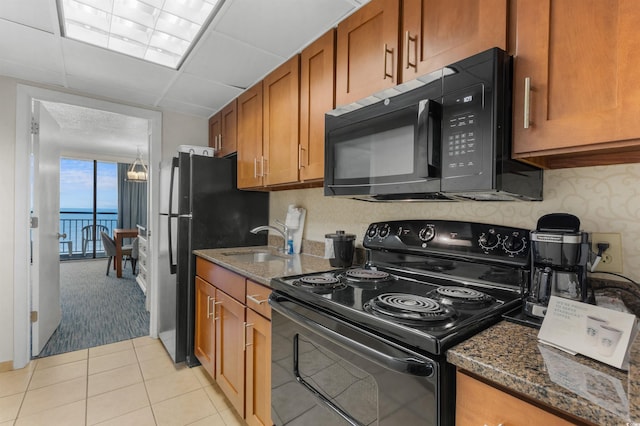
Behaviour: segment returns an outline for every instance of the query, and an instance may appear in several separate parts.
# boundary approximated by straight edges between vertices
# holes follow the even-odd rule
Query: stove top
[[[272,279],[271,285],[275,293],[281,293],[313,309],[317,309],[401,344],[431,354],[442,354],[446,349],[498,321],[502,314],[520,305],[522,292],[528,276],[528,246],[516,251],[504,249],[508,235],[527,245],[528,231],[510,228],[450,221],[400,221],[371,225],[364,239],[368,260],[365,266]]]

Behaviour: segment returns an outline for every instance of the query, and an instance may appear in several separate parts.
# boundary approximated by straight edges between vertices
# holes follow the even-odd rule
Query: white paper
[[[636,319],[634,315],[554,296],[551,296],[542,325],[538,334],[538,339],[544,343],[548,343],[560,348],[581,354],[621,369],[628,369],[628,353],[629,345],[636,333]]]

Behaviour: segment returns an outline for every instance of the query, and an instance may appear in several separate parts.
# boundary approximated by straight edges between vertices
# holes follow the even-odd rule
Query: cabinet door
[[[401,77],[403,81],[408,81],[493,47],[499,47],[506,51],[507,43],[507,0],[403,0]]]
[[[216,381],[238,413],[244,418],[245,378],[244,340],[245,336],[245,306],[218,289],[216,293],[217,313],[218,317],[216,331]]]
[[[336,84],[336,104],[340,106],[351,103],[386,88],[392,87],[398,83],[398,53],[399,0],[373,0],[338,24],[337,31]]]
[[[458,372],[456,378],[456,426],[475,426],[480,424],[495,425],[499,424],[531,426],[540,425],[568,426],[573,424],[553,414],[475,379],[465,374]]]
[[[196,275],[195,280],[195,338],[194,353],[204,368],[212,378],[215,376],[215,288],[210,284]]]
[[[218,142],[219,156],[223,157],[237,151],[237,112],[236,110],[237,100],[235,99],[221,111],[220,116],[221,127]]]
[[[298,150],[299,120],[299,55],[296,55],[271,73],[263,81],[263,108],[264,120],[263,149],[265,160],[264,181],[265,185],[273,185],[298,182]]]
[[[332,29],[301,52],[300,111],[300,169],[299,173],[300,181],[315,180],[322,180],[324,175],[325,113],[333,109],[335,104],[335,31]]]
[[[640,39],[637,35],[637,24],[640,20],[640,2],[634,0],[580,1],[518,0],[516,15],[516,46],[514,89],[514,155],[520,158],[550,154],[572,154],[594,150],[606,150],[597,154],[596,162],[572,165],[607,164],[621,162],[640,161],[640,151],[629,152],[629,147],[639,144],[640,130],[640,102],[640,84],[638,84],[637,71],[640,67]],[[619,158],[609,161],[603,154],[617,154]],[[530,81],[530,90],[526,90],[525,81]],[[561,166],[570,167],[570,162]]]
[[[219,113],[212,116],[209,120],[209,129],[208,142],[208,146],[213,148],[216,150],[218,149],[219,143],[218,141],[221,130],[221,116]]]
[[[263,426],[269,426],[273,424],[271,418],[271,323],[251,309],[247,309],[246,346],[246,402],[245,406],[246,414],[245,419],[248,425]]]
[[[237,159],[237,184],[238,188],[250,188],[262,186],[262,177],[264,173],[264,162],[262,150],[263,130],[263,119],[262,110],[263,106],[262,97],[262,81],[239,96],[237,102],[237,146],[238,150]]]

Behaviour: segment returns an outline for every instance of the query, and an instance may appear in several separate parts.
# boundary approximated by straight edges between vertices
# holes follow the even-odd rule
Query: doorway
[[[147,120],[148,124],[148,133],[149,189],[150,211],[154,211],[154,205],[157,204],[158,194],[157,172],[152,164],[159,164],[161,153],[161,112],[137,108],[24,85],[18,85],[16,116],[16,169],[15,236],[14,313],[14,368],[20,368],[27,364],[31,357],[31,347],[32,331],[30,319],[32,307],[37,307],[32,298],[34,278],[34,271],[38,270],[39,264],[31,262],[31,252],[30,235],[33,223],[30,216],[30,198],[33,190],[30,186],[29,166],[33,160],[29,153],[32,142],[32,106],[35,101],[43,101],[65,106],[76,106],[91,110],[115,113]],[[151,318],[149,334],[154,338],[157,334],[155,315],[157,302],[154,297],[155,269],[153,255],[149,258],[151,278],[149,284],[150,299],[149,308]],[[154,216],[149,214],[148,230],[150,235],[154,233],[157,226]],[[148,249],[152,255],[155,251],[156,242],[150,239]],[[85,147],[89,145],[86,138],[84,142]]]

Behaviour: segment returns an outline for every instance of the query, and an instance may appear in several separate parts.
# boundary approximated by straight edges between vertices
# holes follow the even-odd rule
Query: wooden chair
[[[103,231],[100,232],[105,252],[109,257],[106,274],[108,276],[111,265],[111,261],[115,258],[116,254],[116,243],[108,234]],[[132,245],[124,245],[122,248],[122,252],[123,256],[127,256],[131,257],[132,251]]]
[[[95,245],[95,242],[93,238],[94,232],[94,225],[88,225],[83,227],[81,231],[82,237],[82,255],[85,256],[88,243],[91,242]],[[96,239],[102,232],[109,233],[109,229],[103,225],[95,225]]]

